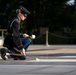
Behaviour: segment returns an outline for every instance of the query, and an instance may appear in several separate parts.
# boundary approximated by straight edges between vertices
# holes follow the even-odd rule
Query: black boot
[[[5,58],[6,53],[6,49],[4,48],[2,48],[0,49],[1,57],[3,60],[6,60],[6,56]]]

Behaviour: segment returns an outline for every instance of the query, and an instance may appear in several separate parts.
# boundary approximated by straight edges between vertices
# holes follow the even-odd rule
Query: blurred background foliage
[[[31,13],[27,18],[28,19],[24,22],[22,22],[22,28],[23,32],[26,32],[30,34],[35,34],[37,36],[41,35],[40,32],[40,28],[43,27],[48,27],[49,29],[48,31],[51,33],[61,36],[66,37],[64,36],[72,37],[76,37],[76,1],[75,1],[72,3],[67,3],[71,0],[5,0],[7,1],[3,0],[0,0],[0,29],[6,29],[8,24],[9,24],[9,22],[11,18],[11,17],[15,15],[15,11],[19,5],[22,5],[28,9]]]

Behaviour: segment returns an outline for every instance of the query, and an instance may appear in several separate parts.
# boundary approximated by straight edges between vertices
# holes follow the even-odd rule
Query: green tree
[[[23,24],[22,27],[23,28],[25,28],[22,30],[28,29],[26,30],[30,32],[28,33],[32,33],[32,29],[34,33],[35,30],[37,30],[37,35],[39,32],[40,27],[49,27],[49,31],[52,32],[58,31],[61,32],[64,27],[69,27],[73,30],[74,29],[75,31],[76,23],[76,1],[74,5],[68,5],[67,2],[68,1],[70,0],[6,0],[6,3],[4,0],[0,0],[0,28],[6,28],[9,21],[11,17],[15,15],[15,9],[20,5],[22,5],[26,7],[31,13],[27,18],[27,19],[26,23],[21,23]],[[25,25],[26,24],[26,27]]]

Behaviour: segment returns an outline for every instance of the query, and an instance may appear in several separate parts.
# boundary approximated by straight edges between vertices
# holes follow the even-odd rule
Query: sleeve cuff
[[[19,45],[19,50],[22,50],[23,48],[22,44],[20,47]]]

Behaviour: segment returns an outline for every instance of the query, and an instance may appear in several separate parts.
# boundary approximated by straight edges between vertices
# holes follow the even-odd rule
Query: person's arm
[[[23,37],[27,38],[25,37],[29,37],[29,35],[25,33],[24,32]]]
[[[15,21],[13,24],[13,38],[14,42],[18,47],[21,51],[23,48],[22,41],[21,43],[20,37],[20,33],[18,27],[19,29],[19,25],[18,22]]]
[[[21,55],[26,55],[25,50],[23,47],[22,51],[20,51],[15,47],[13,48],[18,52],[20,52]]]

